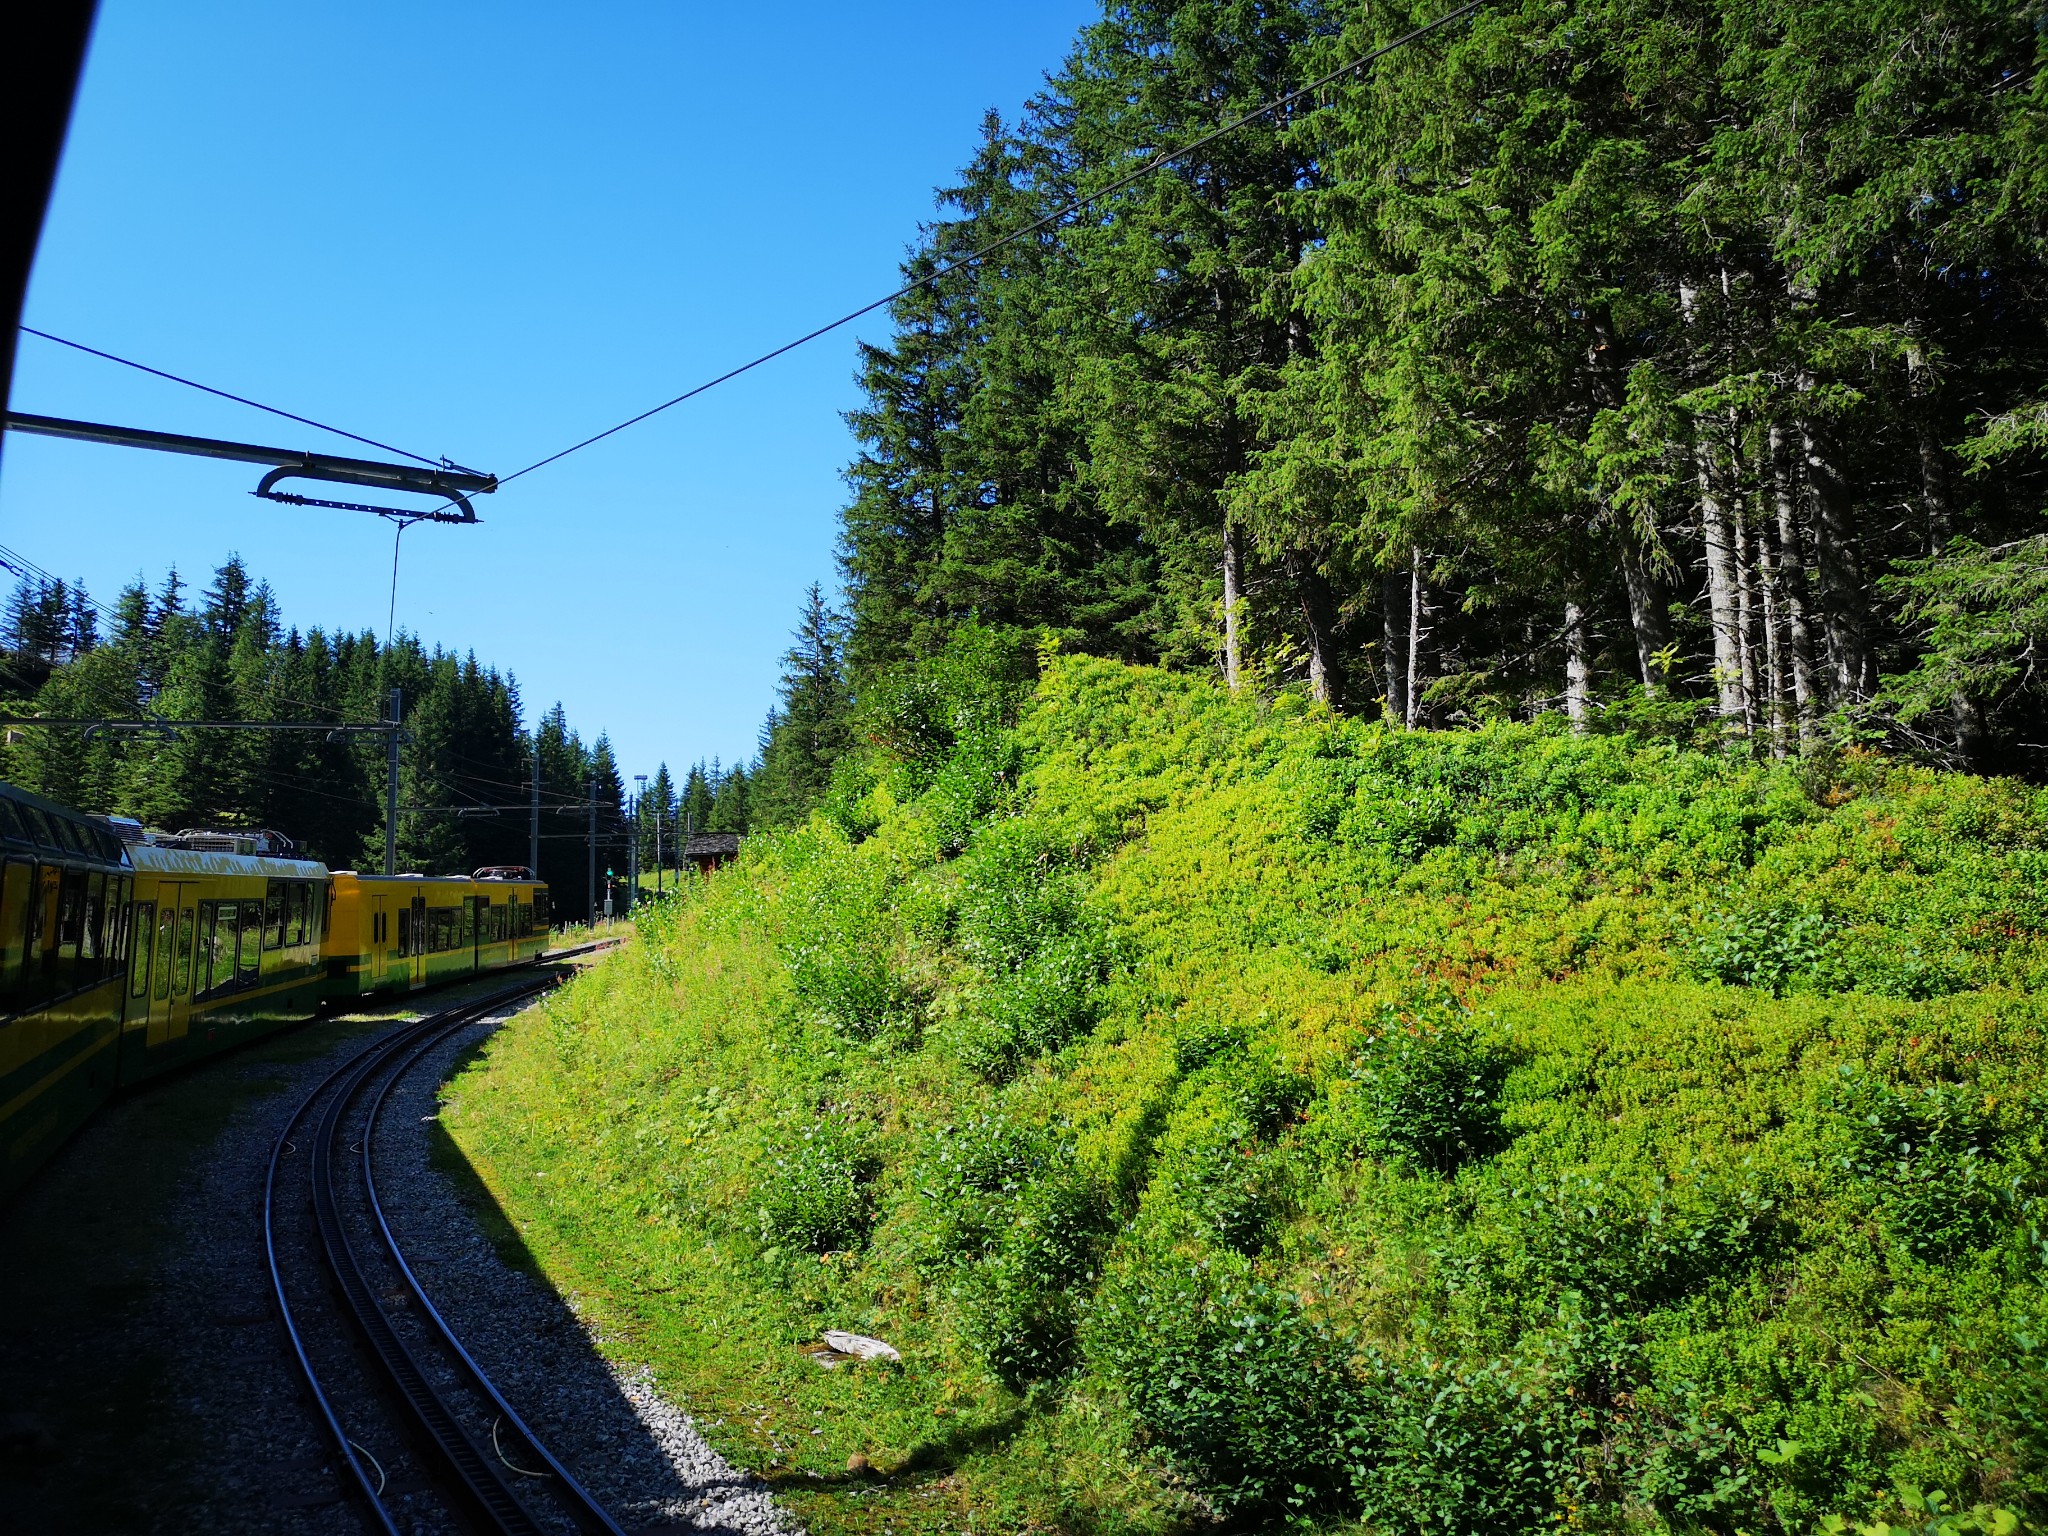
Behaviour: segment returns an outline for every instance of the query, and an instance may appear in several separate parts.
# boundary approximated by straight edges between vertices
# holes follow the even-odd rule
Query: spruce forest
[[[8,604],[0,647],[0,701],[10,714],[71,718],[362,723],[383,719],[392,688],[401,688],[407,737],[400,752],[398,868],[444,873],[527,861],[534,754],[539,752],[543,815],[540,874],[563,894],[563,912],[579,913],[586,884],[587,806],[593,787],[598,806],[599,868],[623,867],[627,829],[620,775],[604,736],[586,746],[557,705],[540,715],[534,734],[523,730],[517,683],[468,655],[424,650],[415,639],[287,628],[273,593],[231,557],[197,595],[174,570],[154,593],[137,581],[104,610],[83,586],[37,573],[22,577]],[[274,828],[332,867],[382,870],[387,766],[382,736],[329,737],[321,732],[185,732],[175,736],[19,727],[9,732],[0,777],[62,803],[95,812],[129,815],[160,829],[231,826]]]
[[[1537,715],[1730,737],[1773,757],[1852,739],[1985,770],[2021,768],[2043,721],[2036,652],[2048,625],[2048,537],[2040,530],[2048,403],[2040,7],[1898,0],[1568,0],[1483,6],[1471,16],[895,303],[893,341],[863,348],[843,544],[851,692],[936,653],[961,621],[1051,633],[1069,650],[1220,674],[1230,686],[1299,684],[1343,712],[1431,727]],[[1429,19],[1420,7],[1139,2],[1090,25],[1020,122],[986,121],[978,149],[915,244],[905,275],[925,276]]]

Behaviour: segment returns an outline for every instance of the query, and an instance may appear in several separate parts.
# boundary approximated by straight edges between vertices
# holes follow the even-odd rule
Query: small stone
[[[847,1472],[858,1475],[866,1475],[871,1469],[871,1464],[868,1457],[864,1454],[856,1452],[848,1457],[846,1465]]]

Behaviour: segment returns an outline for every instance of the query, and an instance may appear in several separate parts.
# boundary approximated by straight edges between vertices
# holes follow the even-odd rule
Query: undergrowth
[[[773,1478],[816,1530],[1164,1532],[1280,1522],[1381,1532],[2003,1530],[2048,1501],[2048,1317],[2041,985],[2048,962],[2048,796],[2022,785],[1914,770],[1851,754],[1821,772],[1540,725],[1423,734],[1334,719],[1296,699],[1238,700],[1204,682],[1086,659],[1051,659],[1034,693],[965,708],[975,657],[889,696],[878,746],[842,771],[829,816],[749,845],[743,860],[640,923],[641,942],[507,1029],[453,1088],[446,1122],[552,1274],[582,1292],[629,1356],[651,1361],[729,1455]],[[803,1349],[829,1326],[886,1337],[904,1361],[823,1371]]]

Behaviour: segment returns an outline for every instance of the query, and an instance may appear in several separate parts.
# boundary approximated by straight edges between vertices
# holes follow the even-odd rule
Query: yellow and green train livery
[[[484,870],[471,877],[373,876],[338,870],[331,877],[331,923],[327,957],[329,996],[413,990],[480,972],[537,960],[547,947],[550,919],[547,888],[523,870]]]
[[[367,876],[261,850],[268,840],[240,834],[181,836],[154,842],[126,840],[109,824],[0,783],[0,1198],[8,1194],[115,1089],[314,1014],[324,1004],[378,992],[404,992],[539,959],[548,945],[548,888],[523,868],[483,869],[468,877]]]

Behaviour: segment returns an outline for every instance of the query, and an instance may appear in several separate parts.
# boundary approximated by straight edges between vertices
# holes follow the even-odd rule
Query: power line
[[[1073,199],[1040,218],[872,302],[868,303],[630,418],[499,479],[500,487],[638,424],[740,376],[967,267],[976,266],[1001,249],[1049,227],[1246,126],[1274,114],[1479,9],[1487,0],[1467,0],[1454,9],[1296,90],[1268,102],[1177,149],[1162,152],[1099,189]]]
[[[192,388],[416,461],[437,468],[447,466],[448,460],[431,458],[214,387],[23,324],[18,329],[28,334]]]

